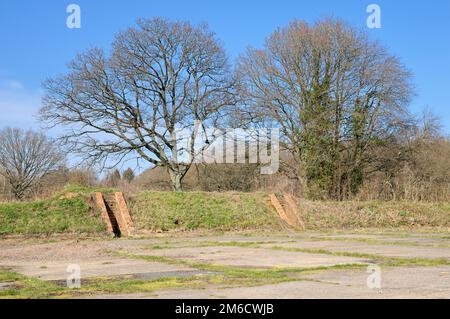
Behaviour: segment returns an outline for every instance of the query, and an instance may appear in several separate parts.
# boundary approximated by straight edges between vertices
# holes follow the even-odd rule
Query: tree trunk
[[[17,185],[10,184],[11,188],[11,192],[12,192],[16,200],[21,201],[23,200],[25,193],[25,192],[21,186]]]
[[[180,172],[177,172],[169,170],[170,177],[172,185],[172,189],[176,192],[181,192],[183,191],[182,186],[182,180],[184,176],[184,174]]]

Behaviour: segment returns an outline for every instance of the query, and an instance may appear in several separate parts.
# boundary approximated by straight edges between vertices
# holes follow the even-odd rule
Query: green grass
[[[105,231],[105,226],[99,212],[94,211],[88,206],[87,196],[77,195],[73,198],[55,197],[50,199],[31,202],[5,203],[0,203],[0,235],[46,235],[58,233],[99,233]]]
[[[109,193],[113,193],[119,191],[118,189],[113,188],[101,187],[97,187],[93,186],[91,187],[74,184],[69,184],[64,187],[60,192],[55,193],[53,197],[60,197],[65,195],[69,193],[83,195],[89,195],[95,192]]]
[[[267,204],[267,195],[262,193],[214,193],[192,192],[181,193],[161,192],[142,192],[132,199],[131,208],[135,225],[140,229],[156,231],[193,230],[201,229],[226,231],[231,230],[264,229],[280,229],[280,222],[275,212]]]
[[[32,278],[27,277],[6,269],[0,269],[0,283],[10,283],[11,286],[0,291],[0,299],[7,299],[11,298],[18,299],[37,299],[61,297],[64,293],[64,289],[55,284]]]
[[[102,294],[151,292],[159,289],[172,288],[193,288],[203,286],[212,282],[219,282],[212,276],[207,276],[203,278],[193,276],[183,278],[167,277],[149,281],[130,278],[100,278],[90,279],[82,282],[81,288],[77,289],[70,289],[65,286],[37,279],[27,277],[11,271],[0,269],[0,283],[10,283],[11,287],[5,289],[0,291],[0,299],[34,299],[69,298]]]

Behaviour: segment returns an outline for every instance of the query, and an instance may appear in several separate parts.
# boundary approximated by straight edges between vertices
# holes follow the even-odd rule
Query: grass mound
[[[283,230],[283,223],[269,203],[268,194],[262,193],[222,193],[188,192],[183,193],[167,192],[141,192],[131,198],[128,202],[134,223],[138,230],[157,232],[164,231],[209,230],[221,231],[248,230]],[[383,202],[379,201],[363,202],[350,201],[342,202],[312,201],[299,200],[299,209],[308,230],[378,228],[378,229],[401,228],[417,229],[421,227],[450,228],[450,203],[397,202]],[[99,234],[105,232],[106,227],[99,211],[91,207],[90,195],[94,192],[112,193],[117,190],[104,188],[88,188],[72,185],[57,193],[52,198],[33,202],[11,203],[0,203],[0,235],[41,235],[74,233],[79,234]]]
[[[28,235],[66,233],[97,233],[105,231],[105,226],[100,214],[93,211],[89,206],[88,201],[88,197],[80,194],[74,194],[69,197],[55,197],[50,199],[32,202],[14,203],[0,203],[0,235]]]
[[[69,184],[64,187],[61,192],[57,192],[52,196],[55,197],[63,197],[67,195],[68,194],[72,194],[83,195],[87,196],[96,192],[107,193],[113,193],[121,190],[113,188],[89,186],[83,186],[75,184]]]
[[[450,203],[438,203],[394,201],[389,202],[377,201],[362,202],[350,201],[340,202],[306,201],[301,200],[299,207],[305,219],[306,223],[308,229],[346,229],[369,228],[410,228],[433,227],[450,228]]]
[[[163,192],[142,192],[132,199],[131,208],[135,224],[140,230],[161,231],[206,229],[219,230],[273,229],[280,227],[280,222],[275,212],[267,206],[267,194],[259,193],[214,193],[192,192],[181,193]]]

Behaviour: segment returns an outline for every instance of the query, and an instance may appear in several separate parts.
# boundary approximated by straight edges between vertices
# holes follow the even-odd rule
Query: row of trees
[[[134,156],[166,171],[174,190],[182,191],[182,182],[192,165],[197,153],[207,148],[215,140],[207,128],[232,126],[242,128],[275,127],[281,130],[282,172],[302,186],[310,196],[342,200],[356,195],[369,179],[401,169],[412,159],[413,144],[420,139],[417,133],[419,126],[407,110],[413,91],[408,70],[380,44],[369,40],[366,34],[339,20],[327,19],[312,25],[297,20],[271,34],[261,49],[250,48],[231,66],[221,43],[206,25],[194,26],[187,22],[173,22],[159,18],[139,20],[137,26],[117,35],[108,54],[99,49],[93,49],[77,56],[71,63],[67,74],[47,81],[44,86],[46,92],[40,114],[41,119],[50,126],[60,126],[65,132],[59,139],[69,150],[81,156],[84,162],[108,164],[113,167],[124,160]],[[195,145],[195,136],[206,135],[203,145]],[[189,130],[187,136],[178,136],[177,131]]]
[[[294,160],[294,175],[305,179],[308,189],[325,197],[342,199],[357,192],[369,171],[376,170],[383,165],[377,155],[377,149],[384,144],[401,142],[402,132],[411,123],[406,109],[411,96],[410,75],[397,58],[389,54],[379,44],[369,41],[366,35],[337,20],[328,19],[311,26],[304,22],[294,21],[289,26],[276,30],[261,49],[250,49],[240,57],[234,72],[230,69],[225,52],[213,33],[204,25],[196,27],[188,23],[172,22],[157,18],[139,21],[138,26],[118,35],[114,41],[110,56],[106,56],[100,49],[94,49],[75,58],[67,75],[47,81],[45,87],[47,92],[41,113],[42,119],[53,125],[60,125],[71,128],[63,137],[66,144],[89,160],[96,162],[115,157],[119,161],[130,154],[134,154],[156,166],[164,167],[168,172],[175,190],[182,190],[181,182],[193,162],[179,160],[181,153],[186,152],[195,157],[194,142],[186,147],[175,134],[179,128],[190,128],[192,139],[208,126],[221,126],[224,118],[241,127],[255,126],[278,127],[282,130],[283,147]],[[304,176],[299,176],[300,169],[304,170]],[[229,110],[233,110],[232,116],[227,117]]]
[[[128,168],[121,172],[117,169],[111,170],[99,178],[97,173],[91,169],[75,168],[69,169],[64,165],[64,161],[53,161],[54,165],[49,165],[55,157],[63,158],[58,147],[53,144],[50,152],[48,147],[43,147],[40,155],[37,147],[31,147],[33,141],[45,139],[45,144],[54,142],[39,133],[30,131],[26,132],[19,129],[7,129],[0,132],[3,143],[8,140],[14,140],[17,147],[11,148],[3,148],[3,157],[14,160],[15,164],[6,169],[4,164],[0,164],[0,200],[48,197],[61,190],[67,184],[91,187],[110,187],[119,188],[128,193],[134,193],[143,190],[170,190],[169,175],[163,168],[151,169],[136,177],[132,168]],[[422,200],[431,201],[450,200],[450,140],[441,136],[435,120],[425,117],[425,122],[416,132],[407,145],[401,145],[406,155],[401,161],[396,160],[394,155],[399,153],[399,149],[395,144],[380,150],[380,156],[389,159],[383,168],[366,177],[358,192],[354,197],[361,200],[381,199],[386,200]],[[295,175],[287,174],[285,169],[273,175],[261,175],[257,164],[195,164],[186,175],[184,182],[186,190],[217,191],[241,191],[290,192],[296,195],[313,197],[310,192],[298,179]],[[289,163],[289,158],[282,157],[284,162]],[[26,170],[29,174],[18,174]],[[27,149],[36,150],[23,152]],[[55,166],[49,170],[49,166]]]

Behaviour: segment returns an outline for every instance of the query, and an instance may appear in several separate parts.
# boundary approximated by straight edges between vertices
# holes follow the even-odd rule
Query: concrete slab
[[[400,236],[396,234],[328,234],[318,234],[316,235],[311,235],[312,238],[318,239],[322,238],[326,239],[328,238],[336,240],[352,240],[356,241],[361,240],[369,240],[389,243],[390,242],[401,243],[405,245],[411,244],[412,245],[435,246],[443,245],[450,247],[450,237],[445,235],[433,234],[435,235],[427,234],[411,234],[407,236]]]
[[[273,246],[278,246],[364,253],[391,257],[450,258],[450,247],[433,247],[429,245],[450,243],[448,235],[442,234],[411,234],[404,236],[397,234],[372,234],[290,233],[281,234],[258,234],[254,236],[246,236],[237,234],[213,235],[198,237],[183,234],[162,238],[76,241],[72,240],[51,241],[31,240],[0,240],[0,266],[10,267],[23,274],[47,280],[65,281],[68,275],[66,271],[69,264],[80,264],[82,280],[95,277],[130,276],[147,280],[165,277],[181,277],[208,273],[190,267],[118,257],[116,253],[120,251],[136,254],[165,256],[177,259],[241,267],[264,268],[299,268],[361,263],[369,263],[363,258],[357,258],[269,249]],[[382,268],[382,291],[368,289],[366,283],[368,275],[366,269],[340,270],[329,270],[311,273],[301,273],[301,278],[297,281],[273,285],[221,289],[216,285],[208,285],[202,289],[173,289],[146,293],[97,296],[101,298],[212,298],[450,298],[450,266],[440,267],[406,267]],[[258,244],[266,248],[230,246],[193,247],[199,244],[217,242],[264,242]],[[170,245],[193,246],[161,249],[150,249],[153,244]],[[12,283],[0,283],[0,290],[8,289]],[[357,241],[366,238],[386,243]],[[406,244],[393,245],[388,243],[398,241]],[[332,235],[334,240],[325,240]],[[325,239],[318,241],[317,237]]]
[[[91,260],[77,260],[69,262],[65,261],[29,262],[23,262],[18,265],[2,265],[11,267],[16,271],[24,275],[46,280],[59,281],[65,281],[68,276],[67,267],[72,264],[79,264],[81,271],[81,278],[84,279],[96,277],[106,277],[134,275],[143,278],[154,279],[164,277],[191,276],[202,272],[186,266],[170,265],[156,262],[152,262],[122,258],[100,258]]]
[[[142,254],[162,256],[183,260],[188,260],[196,262],[219,264],[229,266],[263,268],[273,267],[286,268],[300,268],[326,266],[330,266],[344,264],[349,264],[366,263],[367,261],[361,258],[344,257],[296,252],[280,251],[269,249],[234,247],[196,247],[192,248],[184,248],[153,250]]]
[[[293,243],[284,243],[275,246],[278,246],[289,248],[310,249],[323,249],[335,252],[351,252],[356,253],[371,254],[389,257],[412,258],[448,258],[450,261],[450,248],[427,247],[421,246],[408,246],[400,245],[380,244],[346,241],[300,241]],[[270,247],[275,245],[267,244],[263,244],[262,247]]]
[[[253,287],[246,287],[219,289],[198,290],[192,289],[164,290],[156,292],[158,298],[184,299],[189,298],[212,298],[247,299],[251,298],[262,299],[312,299],[321,298],[328,299],[353,298],[376,299],[399,298],[418,298],[422,299],[431,298],[450,298],[450,267],[403,267],[383,269],[381,273],[382,283],[381,289],[369,289],[366,284],[368,275],[365,270],[330,270],[305,276],[308,280]],[[140,298],[155,298],[152,294]]]

